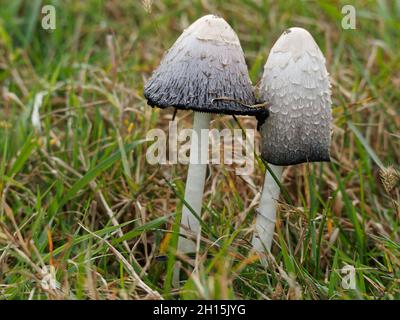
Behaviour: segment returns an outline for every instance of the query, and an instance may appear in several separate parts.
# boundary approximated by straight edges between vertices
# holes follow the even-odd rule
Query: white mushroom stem
[[[271,174],[266,169],[264,184],[257,216],[255,230],[252,242],[254,249],[259,253],[263,253],[271,250],[272,242],[274,233],[276,218],[277,202],[280,192],[280,188]],[[283,168],[282,166],[268,165],[278,180],[281,181]]]
[[[201,217],[202,200],[203,198],[206,175],[207,165],[206,161],[203,160],[208,158],[208,139],[206,144],[202,146],[201,139],[201,129],[209,129],[209,124],[211,120],[211,113],[206,113],[194,112],[193,128],[191,140],[190,161],[186,183],[185,192],[185,200],[187,203],[198,216]],[[197,236],[200,231],[200,222],[186,205],[184,205],[182,213],[181,226],[180,233],[183,235],[191,233],[193,235]],[[183,253],[194,252],[196,251],[196,243],[192,240],[180,236],[178,244],[178,250]]]
[[[190,159],[185,189],[185,201],[198,216],[201,217],[202,202],[206,176],[207,164],[204,159],[208,154],[208,139],[206,144],[202,146],[201,129],[208,129],[211,118],[211,113],[206,113],[194,112],[194,116],[191,140]],[[182,253],[196,252],[196,242],[188,238],[197,238],[201,230],[200,222],[188,207],[184,204],[182,213],[180,233],[181,235],[178,240],[178,251]],[[179,261],[175,264],[172,283],[174,287],[178,288],[181,264]]]

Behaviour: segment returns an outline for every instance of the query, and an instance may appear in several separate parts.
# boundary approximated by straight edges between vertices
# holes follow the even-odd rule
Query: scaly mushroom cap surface
[[[159,65],[145,86],[144,93],[149,105],[164,108],[171,106],[180,109],[190,109],[196,111],[213,113],[247,115],[262,115],[268,113],[266,108],[248,107],[256,102],[241,46],[237,35],[225,20],[213,15],[208,15],[199,19],[186,29],[167,52]],[[229,98],[226,100],[212,100],[216,98]]]
[[[329,75],[326,69],[324,57],[318,46],[309,32],[301,28],[291,28],[284,32],[274,45],[265,64],[263,77],[260,86],[260,93],[261,99],[269,103],[269,116],[260,128],[262,138],[261,147],[261,155],[268,162],[275,165],[289,165],[307,162],[330,161],[329,151],[331,132],[331,96]]]

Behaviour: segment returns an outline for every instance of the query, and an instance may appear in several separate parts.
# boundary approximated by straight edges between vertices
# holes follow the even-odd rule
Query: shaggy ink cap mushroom
[[[331,136],[331,96],[329,75],[326,69],[324,57],[318,46],[309,32],[301,28],[290,28],[282,34],[272,48],[264,68],[264,73],[261,83],[261,99],[269,104],[269,116],[260,127],[262,139],[261,146],[261,155],[269,163],[283,166],[309,162],[330,161],[329,149]]]
[[[166,53],[159,66],[154,72],[145,86],[144,93],[149,105],[164,108],[172,106],[178,109],[220,114],[266,116],[268,112],[265,107],[251,107],[255,102],[255,98],[243,52],[237,35],[225,20],[215,15],[206,15],[196,21],[184,31],[171,48]]]

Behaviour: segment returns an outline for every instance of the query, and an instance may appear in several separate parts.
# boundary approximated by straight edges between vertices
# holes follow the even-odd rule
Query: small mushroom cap
[[[282,34],[272,48],[264,68],[264,72],[260,86],[261,99],[270,105],[268,117],[260,128],[262,138],[261,147],[261,155],[268,162],[275,165],[289,165],[307,162],[330,161],[329,151],[331,135],[331,96],[329,76],[325,66],[325,59],[318,46],[309,32],[301,28],[290,28]]]
[[[267,108],[249,107],[255,103],[255,98],[241,46],[237,35],[225,20],[214,15],[206,15],[196,21],[186,29],[167,52],[160,64],[144,87],[144,93],[149,105],[164,108],[171,106],[180,109],[189,109],[197,111],[223,114],[256,115],[268,113]]]

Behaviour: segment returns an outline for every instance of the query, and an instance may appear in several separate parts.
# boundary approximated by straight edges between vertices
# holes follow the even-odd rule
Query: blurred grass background
[[[0,299],[137,299],[141,298],[264,299],[400,299],[399,167],[400,155],[400,1],[262,1],[111,1],[82,1],[0,0]],[[203,228],[201,247],[195,261],[195,271],[180,289],[171,288],[172,267],[176,259],[188,260],[175,255],[177,226],[187,166],[149,166],[144,159],[148,145],[143,140],[150,128],[167,128],[173,110],[153,110],[147,106],[142,94],[143,86],[165,51],[191,22],[208,13],[218,14],[228,21],[239,35],[254,85],[259,81],[270,48],[286,27],[299,26],[309,29],[325,55],[332,82],[334,126],[331,164],[305,164],[285,168],[283,183],[291,201],[282,198],[272,253],[267,269],[258,261],[250,245],[254,212],[262,185],[264,168],[256,163],[256,172],[245,179],[235,175],[233,165],[210,166],[204,202],[204,217],[207,227]],[[356,30],[343,30],[341,7],[346,4],[354,4],[357,14]],[[47,4],[54,5],[57,13],[56,30],[43,30],[41,7]],[[356,290],[343,289],[341,268],[351,264],[356,270]],[[230,116],[214,116],[213,128],[238,128],[237,124]],[[180,111],[177,115],[180,127],[190,127],[192,114]],[[255,128],[255,119],[239,118],[241,126]],[[57,289],[44,284],[52,275],[57,280]],[[33,108],[43,98],[40,109]]]

